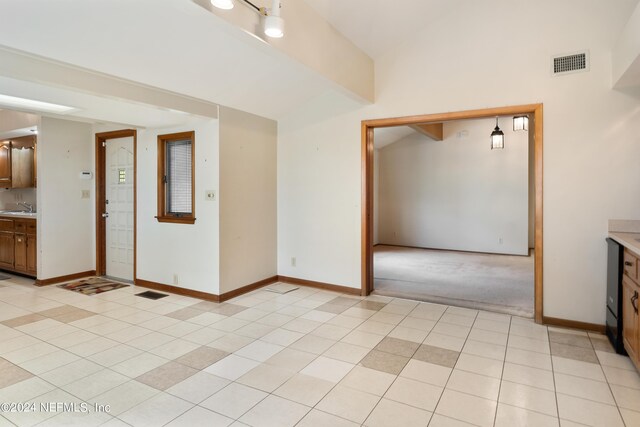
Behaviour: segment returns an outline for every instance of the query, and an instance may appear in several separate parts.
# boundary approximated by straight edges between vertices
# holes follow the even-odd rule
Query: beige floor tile
[[[634,366],[629,357],[607,352],[596,351],[599,363],[603,366],[608,366],[621,369],[624,369],[637,372]]]
[[[236,334],[256,339],[260,338],[276,329],[275,327],[258,323],[253,322],[235,331]],[[215,330],[210,328],[208,329]]]
[[[57,351],[59,350],[59,348],[50,344],[43,342],[39,342],[34,345],[10,352],[2,355],[3,358],[15,364],[20,364]]]
[[[474,424],[483,427],[488,427],[493,425],[497,404],[497,402],[466,394],[451,390],[445,390],[437,406],[435,412],[449,417]]]
[[[545,354],[551,354],[550,347],[550,343],[547,341],[526,337],[510,334],[508,344],[509,347],[518,348],[518,349],[532,351]]]
[[[386,337],[376,345],[375,350],[409,358],[413,356],[420,345],[414,342],[390,337]]]
[[[349,373],[353,369],[355,365],[322,356],[320,356],[307,365],[300,373],[332,382],[337,383]]]
[[[404,318],[398,325],[398,327],[406,327],[423,331],[424,332],[428,332],[432,330],[436,324],[436,320],[431,320],[415,317],[410,316]]]
[[[355,328],[365,321],[361,319],[353,317],[341,315],[337,315],[326,323],[329,324],[346,328],[350,329],[350,330]]]
[[[371,350],[361,361],[360,364],[365,367],[395,375],[398,375],[404,368],[410,359],[406,357],[396,355],[375,350]]]
[[[502,376],[504,362],[501,361],[465,353],[461,353],[458,358],[455,368],[461,370],[500,379]]]
[[[447,389],[455,390],[491,400],[497,400],[500,388],[500,380],[498,379],[456,369],[454,369],[446,386]]]
[[[206,345],[213,342],[218,339],[225,336],[227,333],[223,331],[209,327],[205,327],[188,334],[183,336],[182,339],[198,344],[202,345]]]
[[[317,357],[315,354],[310,353],[289,348],[286,348],[265,361],[267,364],[298,372],[303,369]]]
[[[396,375],[394,375],[360,366],[355,366],[346,377],[341,380],[340,385],[379,396],[383,396],[396,378]]]
[[[232,354],[208,367],[205,371],[214,375],[234,381],[260,364],[259,362]]]
[[[640,412],[632,411],[627,409],[621,408],[620,411],[624,421],[627,427],[632,426],[640,426]]]
[[[465,338],[463,338],[437,333],[432,330],[423,343],[427,345],[438,347],[458,352],[460,352],[463,347],[465,343]]]
[[[262,337],[261,340],[267,342],[285,347],[289,346],[305,335],[298,332],[293,331],[289,331],[281,328],[279,328]]]
[[[98,353],[91,355],[87,359],[103,366],[109,367],[117,364],[141,354],[141,350],[132,347],[124,344],[120,344]]]
[[[495,427],[531,426],[542,427],[559,427],[559,421],[557,417],[555,417],[504,404],[503,403],[499,403],[496,416]]]
[[[446,385],[452,370],[451,368],[439,365],[421,361],[415,359],[411,359],[400,374],[401,377],[407,378],[442,387]]]
[[[181,339],[174,339],[174,340],[156,347],[148,351],[149,352],[169,360],[173,360],[182,356],[200,347],[198,344],[188,341]]]
[[[165,426],[170,427],[192,427],[196,426],[219,427],[225,427],[230,425],[235,421],[232,419],[224,416],[198,406],[196,406],[178,417]]]
[[[470,331],[468,338],[476,341],[505,346],[506,346],[507,342],[508,335],[505,333],[493,332],[475,328]]]
[[[5,320],[0,323],[6,326],[13,328],[17,328],[21,326],[27,325],[44,320],[46,317],[42,315],[35,313],[31,313],[33,314],[29,314]]]
[[[67,392],[85,401],[90,399],[127,382],[131,380],[128,377],[108,369],[102,369],[102,370],[62,387]]]
[[[111,367],[112,370],[131,378],[135,378],[168,362],[168,360],[152,354],[150,353],[143,353]]]
[[[110,390],[91,399],[89,402],[102,405],[110,405],[110,415],[117,416],[123,413],[158,394],[159,391],[144,384],[132,380],[118,386]]]
[[[603,382],[583,378],[559,373],[554,373],[556,392],[591,400],[607,404],[615,405],[614,399],[608,384]]]
[[[339,340],[345,337],[349,333],[351,332],[351,329],[329,324],[323,324],[316,329],[311,333],[312,335],[333,340]]]
[[[197,370],[176,362],[170,361],[137,377],[137,381],[159,390],[163,391],[184,380],[197,373]]]
[[[581,347],[588,349],[593,349],[590,339],[586,335],[581,335],[570,333],[565,333],[553,331],[549,331],[549,341],[562,344]]]
[[[445,322],[441,319],[434,327],[431,332],[451,337],[455,337],[463,339],[467,338],[470,332],[471,328],[470,326],[463,326],[455,324]]]
[[[288,322],[281,327],[284,329],[302,333],[307,334],[311,332],[323,324],[321,322],[300,318],[298,317]]]
[[[638,412],[640,412],[640,390],[625,387],[616,385],[611,385],[611,390],[615,398],[615,401],[619,407]]]
[[[384,338],[379,335],[355,330],[350,333],[344,337],[341,341],[347,343],[357,345],[362,347],[373,348]]]
[[[555,342],[550,342],[551,350],[551,355],[561,357],[577,360],[593,363],[598,363],[598,359],[595,352],[592,348],[586,348],[562,344]]]
[[[175,359],[175,362],[185,365],[197,370],[202,370],[229,355],[227,352],[217,349],[205,346],[203,346]]]
[[[383,398],[374,409],[367,419],[364,425],[372,427],[386,427],[391,426],[416,427],[425,426],[429,423],[432,413],[421,409],[416,408]]]
[[[475,424],[470,424],[456,419],[444,416],[440,414],[433,414],[433,415],[429,424],[429,427],[473,427]]]
[[[316,405],[335,385],[335,383],[310,376],[302,374],[296,374],[272,393],[278,396],[312,407]]]
[[[636,372],[631,371],[624,369],[617,368],[608,366],[602,366],[602,369],[606,378],[609,383],[626,387],[640,390],[640,375]]]
[[[536,352],[509,347],[506,354],[506,361],[513,363],[546,370],[552,370],[552,359],[550,355]]]
[[[232,353],[240,349],[254,341],[254,339],[249,337],[242,336],[235,334],[229,333],[206,345],[207,346],[220,349],[228,352]]]
[[[473,325],[473,329],[480,329],[493,332],[502,333],[508,333],[510,325],[508,321],[499,321],[478,317]]]
[[[0,402],[25,402],[33,400],[36,397],[54,390],[56,387],[40,378],[35,376],[30,378],[0,389]]]
[[[184,413],[193,407],[192,404],[165,393],[160,393],[136,406],[120,415],[119,418],[125,422],[133,426],[154,426],[163,425],[171,421]]]
[[[425,331],[417,329],[401,326],[397,326],[387,335],[390,337],[409,341],[421,344],[427,336],[430,331]]]
[[[271,395],[260,402],[241,417],[240,421],[248,425],[256,427],[294,427],[312,408],[279,397]]]
[[[313,409],[298,423],[297,427],[358,427],[359,424],[349,421],[331,414]]]
[[[11,386],[31,378],[33,377],[33,374],[28,371],[17,366],[5,360],[0,358],[0,389]]]
[[[554,372],[567,374],[600,381],[606,381],[603,369],[600,365],[596,364],[553,356],[552,358],[553,368]]]
[[[558,413],[557,409],[555,392],[520,384],[514,383],[507,381],[502,381],[499,398],[499,402],[556,417]]]
[[[338,385],[331,391],[316,405],[316,409],[341,417],[354,422],[362,424],[366,419],[377,404],[380,399],[380,397],[371,394],[348,388]]]
[[[304,351],[315,354],[319,355],[323,353],[333,346],[337,341],[312,335],[306,335],[291,345],[289,348]]]
[[[337,342],[322,355],[334,359],[355,364],[359,363],[370,351],[370,349],[351,344],[346,343],[342,342]]]
[[[240,384],[232,383],[204,401],[200,405],[200,406],[229,417],[235,419],[239,418],[266,397],[268,394],[258,390]]]
[[[591,426],[614,427],[620,427],[624,426],[620,413],[616,407],[596,402],[558,393],[557,396],[559,415],[561,419],[565,419]]]
[[[512,322],[509,332],[511,336],[518,336],[538,340],[545,341],[549,341],[548,332],[547,327],[543,325],[539,325],[527,320],[523,321],[519,318],[514,316]]]
[[[392,400],[418,408],[433,412],[443,391],[442,387],[436,386],[402,377],[398,377],[383,397]]]
[[[369,320],[368,320],[359,325],[356,330],[360,331],[379,335],[383,336],[387,336],[396,326],[391,324]]]
[[[66,365],[52,370],[40,375],[46,381],[59,387],[66,385],[92,374],[105,368],[102,366],[86,359],[82,359],[74,363]]]
[[[239,378],[237,382],[266,392],[271,393],[283,384],[295,374],[295,372],[287,369],[281,368],[266,364],[261,364],[256,367]]]
[[[167,389],[166,392],[194,404],[198,404],[228,385],[230,381],[205,372],[199,372],[195,374]]]
[[[421,361],[435,364],[451,368],[455,366],[460,352],[436,346],[422,344],[413,356],[413,358]]]
[[[506,362],[504,367],[503,376],[503,380],[526,385],[552,391],[554,391],[554,380],[552,372],[520,365],[513,364]]]

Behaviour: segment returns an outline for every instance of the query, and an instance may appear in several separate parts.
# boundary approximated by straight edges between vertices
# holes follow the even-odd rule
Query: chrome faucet
[[[33,211],[34,205],[32,204],[21,202],[20,202],[15,203],[19,206],[26,207],[24,208],[28,209],[28,213],[33,213]]]

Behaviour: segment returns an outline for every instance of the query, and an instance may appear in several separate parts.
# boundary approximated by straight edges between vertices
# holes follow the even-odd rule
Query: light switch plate
[[[216,194],[214,190],[207,190],[205,193],[205,200],[210,201],[215,201],[216,199]]]

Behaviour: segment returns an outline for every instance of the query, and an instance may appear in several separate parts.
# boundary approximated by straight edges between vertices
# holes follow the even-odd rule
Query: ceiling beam
[[[431,123],[429,124],[423,124],[409,125],[412,129],[422,134],[435,141],[443,141],[443,123]]]

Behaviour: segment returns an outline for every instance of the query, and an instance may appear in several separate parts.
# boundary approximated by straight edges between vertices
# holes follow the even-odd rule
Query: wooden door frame
[[[106,196],[106,147],[103,143],[111,139],[133,137],[133,246],[134,255],[133,260],[133,283],[136,279],[137,249],[137,137],[137,131],[133,129],[125,129],[108,132],[96,133],[95,153],[96,187],[96,210],[95,214],[96,234],[96,275],[101,276],[106,274],[106,220],[102,216],[105,204]]]
[[[447,121],[486,118],[527,114],[533,119],[534,131],[534,192],[535,206],[534,305],[535,319],[536,323],[543,323],[543,104],[533,104],[443,113],[379,119],[365,120],[361,121],[361,165],[362,177],[361,200],[361,293],[364,297],[373,291],[373,182],[374,129],[379,128],[434,123],[441,123]]]

